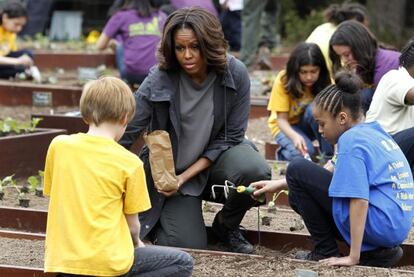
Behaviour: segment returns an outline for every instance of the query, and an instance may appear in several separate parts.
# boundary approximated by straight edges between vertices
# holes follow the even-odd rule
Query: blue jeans
[[[130,270],[125,276],[126,277],[140,276],[144,277],[160,277],[164,276],[175,277],[173,276],[182,277],[191,276],[193,268],[193,258],[187,252],[172,248],[160,246],[148,246],[135,249],[135,259],[133,265]]]
[[[186,277],[192,275],[193,265],[193,259],[187,252],[172,248],[160,246],[147,246],[145,247],[136,248],[134,254],[134,262],[129,272],[121,277],[133,277],[137,276],[144,277],[161,277],[165,276],[172,277]],[[87,277],[84,275],[80,275],[60,273],[56,277]]]
[[[309,155],[311,156],[315,154],[313,146],[312,141],[316,139],[319,143],[321,152],[325,154],[325,156],[329,157],[333,155],[333,149],[332,145],[327,142],[324,138],[322,138],[318,130],[318,125],[313,117],[312,112],[312,108],[310,104],[306,108],[304,113],[301,118],[299,123],[292,125],[292,128],[304,138]],[[275,141],[280,145],[280,147],[276,155],[276,159],[290,161],[296,158],[303,157],[302,155],[295,147],[292,140],[285,135],[281,130],[275,137]]]

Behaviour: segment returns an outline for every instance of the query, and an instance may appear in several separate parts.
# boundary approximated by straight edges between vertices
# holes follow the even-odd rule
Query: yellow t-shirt
[[[330,73],[331,77],[333,77],[332,70],[332,62],[329,56],[329,42],[333,34],[336,30],[337,26],[332,23],[328,22],[320,25],[316,27],[306,40],[306,42],[310,43],[314,43],[318,45],[320,48],[325,60],[327,66]]]
[[[280,71],[275,80],[272,89],[267,109],[271,112],[268,122],[273,137],[277,135],[281,131],[277,123],[277,112],[288,112],[288,122],[291,124],[297,124],[300,120],[300,118],[304,112],[307,105],[312,102],[314,97],[312,94],[310,89],[305,89],[304,94],[301,98],[297,99],[293,98],[285,88],[285,84],[282,79],[286,72],[285,70]]]
[[[124,274],[131,268],[134,258],[134,247],[126,219],[124,214],[134,214],[147,210],[151,207],[146,184],[143,163],[133,154],[114,141],[110,139],[80,133],[72,135],[62,135],[55,138],[51,143],[48,150],[46,161],[44,179],[44,193],[50,196],[47,224],[45,249],[45,271],[98,276],[116,276]]]
[[[0,56],[4,56],[8,55],[11,51],[15,51],[17,50],[16,39],[16,34],[5,30],[1,25],[0,28]]]

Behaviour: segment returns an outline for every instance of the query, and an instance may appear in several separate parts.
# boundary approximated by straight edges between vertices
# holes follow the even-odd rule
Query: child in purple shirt
[[[399,65],[399,59],[400,53],[395,51],[384,49],[379,46],[376,37],[364,25],[354,20],[350,20],[340,23],[330,40],[330,55],[333,65],[333,73],[337,72],[345,67],[358,75],[364,83],[364,88],[360,92],[364,113],[368,110],[376,87],[384,74],[393,69],[398,69]]]
[[[166,16],[163,12],[155,10],[151,0],[127,0],[122,9],[115,13],[108,21],[97,43],[97,48],[103,50],[111,44],[122,44],[123,56],[122,61],[123,65],[120,68],[122,78],[126,80],[131,84],[140,84],[145,78],[149,72],[150,68],[157,63],[156,58],[156,50],[159,42]],[[113,40],[116,36],[117,41]]]

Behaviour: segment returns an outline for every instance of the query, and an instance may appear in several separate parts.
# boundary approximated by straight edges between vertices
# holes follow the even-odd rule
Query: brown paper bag
[[[169,135],[166,131],[162,130],[157,130],[144,135],[144,139],[149,149],[149,158],[151,169],[151,171],[154,182],[155,187],[159,190],[163,191],[167,191],[176,190],[178,186],[175,170],[171,143]]]

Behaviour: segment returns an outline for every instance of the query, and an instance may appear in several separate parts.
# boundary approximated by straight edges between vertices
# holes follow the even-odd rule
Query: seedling
[[[276,212],[277,210],[277,209],[275,204],[277,199],[283,194],[288,195],[288,190],[281,190],[278,192],[273,194],[272,200],[268,202],[268,212]]]
[[[325,153],[323,152],[321,152],[320,155],[317,155],[316,158],[318,162],[319,165],[323,166],[325,165],[327,161],[327,157]]]
[[[35,195],[41,197],[43,196],[43,187],[42,189],[41,184],[38,179],[37,176],[29,176],[27,180],[30,186],[30,190],[35,192]]]
[[[0,135],[6,135],[10,133],[20,134],[22,132],[33,132],[39,123],[42,119],[43,118],[33,118],[30,123],[25,123],[19,122],[16,120],[10,117],[6,117],[4,120],[0,120]]]
[[[15,182],[14,181],[13,185],[17,191],[18,192],[18,196],[19,206],[24,207],[29,207],[29,204],[30,200],[27,195],[29,192],[29,186],[25,185],[24,185],[19,188]]]
[[[0,180],[0,200],[3,200],[4,194],[3,187],[4,187],[10,184],[14,184],[15,182],[13,178],[14,174],[12,175],[6,176],[5,178],[1,179]]]
[[[27,193],[23,192],[20,192],[18,198],[19,202],[19,206],[27,208],[29,207],[30,199],[28,198]]]

